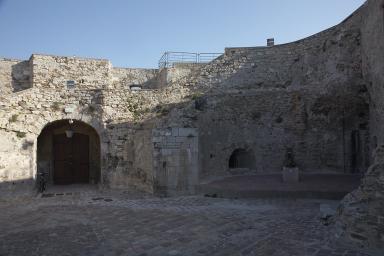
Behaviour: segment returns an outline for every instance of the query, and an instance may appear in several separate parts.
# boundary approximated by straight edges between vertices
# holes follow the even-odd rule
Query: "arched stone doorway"
[[[48,174],[48,183],[60,185],[73,184],[95,184],[100,182],[100,139],[98,133],[89,125],[80,121],[67,119],[53,122],[44,127],[37,140],[37,166],[38,172],[42,171]]]
[[[230,169],[235,169],[239,168],[244,169],[242,168],[253,169],[254,167],[254,161],[255,163],[253,151],[240,148],[234,150],[229,159],[229,161],[228,165]]]

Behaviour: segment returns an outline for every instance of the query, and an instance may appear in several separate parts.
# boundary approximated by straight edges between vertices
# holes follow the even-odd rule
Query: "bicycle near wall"
[[[48,175],[45,171],[42,170],[39,170],[37,174],[37,188],[39,193],[43,193],[46,189],[47,182],[48,178],[47,179]]]

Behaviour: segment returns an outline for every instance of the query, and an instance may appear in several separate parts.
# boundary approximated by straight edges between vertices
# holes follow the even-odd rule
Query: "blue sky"
[[[78,56],[110,59],[116,67],[156,67],[158,60],[164,51],[215,52],[223,52],[225,47],[265,46],[267,38],[274,37],[277,44],[291,42],[313,34],[339,23],[365,2],[365,0],[0,0],[0,57],[28,59],[32,53],[39,53],[69,56]]]

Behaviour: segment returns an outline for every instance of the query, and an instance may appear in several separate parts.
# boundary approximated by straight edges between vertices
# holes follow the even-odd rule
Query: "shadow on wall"
[[[12,181],[8,181],[0,182],[0,203],[1,201],[14,200],[15,198],[22,197],[29,197],[35,195],[35,194],[37,190],[35,190],[36,186],[36,184],[35,179],[31,178],[32,179],[23,179]]]
[[[12,67],[11,72],[12,80],[11,84],[13,89],[13,92],[18,92],[32,87],[32,83],[30,62],[28,61],[23,61],[11,66]]]
[[[351,62],[349,57],[353,56],[351,47],[357,47],[358,37],[354,30],[348,32],[348,41],[343,42],[335,36],[330,35],[335,31],[335,27],[315,37],[311,37],[292,44],[267,48],[262,48],[230,50],[223,56],[201,68],[197,82],[187,81],[183,84],[191,84],[190,97],[177,103],[163,104],[148,110],[152,115],[140,114],[140,119],[127,122],[109,122],[105,133],[112,137],[114,128],[117,134],[124,129],[138,131],[147,131],[153,128],[174,126],[183,127],[199,127],[205,124],[201,119],[208,108],[214,109],[219,104],[210,102],[211,93],[218,87],[223,88],[232,86],[236,89],[257,89],[261,91],[272,88],[279,89],[283,92],[303,91],[303,93],[314,85],[319,88],[319,83],[323,83],[326,90],[326,96],[339,103],[335,108],[328,109],[326,104],[320,104],[320,111],[309,111],[316,103],[315,98],[303,99],[292,96],[292,108],[285,112],[295,112],[286,126],[297,132],[297,127],[305,131],[311,128],[317,128],[321,122],[330,125],[341,124],[340,119],[343,114],[355,115],[355,110],[351,108],[351,101],[339,102],[337,96],[350,94],[355,97],[355,101],[364,101],[363,97],[358,96],[358,85],[361,81],[360,72],[353,72],[359,69],[358,63],[350,68],[342,64],[356,61],[354,56]],[[122,134],[120,138],[115,139],[123,144],[117,146],[115,141],[108,138],[108,154],[102,156],[108,172],[120,173],[114,177],[118,181],[124,175],[128,177],[137,176],[140,181],[147,182],[151,179],[140,171],[142,167],[128,168],[133,165],[132,160],[121,154],[125,147],[129,147],[127,140],[133,134]],[[233,155],[232,165],[249,166],[252,162],[251,157],[240,150]],[[27,81],[27,75],[18,73],[23,63],[14,66],[12,76],[15,77],[14,90],[20,90],[23,86],[23,81]],[[93,116],[96,121],[102,122],[102,103],[96,105]],[[332,56],[331,60],[336,70],[326,70],[327,65],[318,65],[322,62],[327,63],[328,56]],[[284,119],[277,117],[278,129],[286,132],[281,124],[287,119],[284,115]],[[265,126],[266,122],[257,115],[253,115],[254,123],[259,122]],[[229,165],[227,156],[221,159],[225,170]],[[357,81],[351,85],[346,82],[339,84],[345,77],[350,81]],[[326,145],[324,140],[324,152],[329,148],[334,148],[333,144]],[[272,62],[273,58],[287,59],[286,63],[279,61]],[[339,74],[343,78],[332,80],[334,73]],[[244,92],[236,91],[232,94],[226,93],[231,97]],[[295,138],[299,136],[302,141],[306,139],[303,134],[298,134]],[[309,46],[308,50],[302,51],[300,46]],[[293,53],[288,56],[286,52],[292,48]],[[221,66],[223,69],[215,71],[215,66]],[[309,151],[306,147],[302,147],[305,154]],[[244,59],[246,60],[243,66],[238,64]],[[205,147],[212,147],[207,141]],[[210,70],[214,70],[211,75],[207,75]],[[272,116],[279,113],[266,113]],[[248,105],[240,109],[249,109]],[[229,110],[235,112],[235,106]],[[241,120],[241,116],[236,116],[237,120]],[[226,123],[218,123],[217,127],[221,129],[220,124]],[[316,140],[323,140],[319,136]],[[321,130],[318,136],[323,135]],[[335,52],[340,54],[333,56]],[[333,138],[327,138],[328,142]],[[271,164],[267,160],[265,164]],[[348,110],[347,114],[342,112]],[[232,85],[242,85],[237,87]],[[152,142],[148,142],[151,147]]]

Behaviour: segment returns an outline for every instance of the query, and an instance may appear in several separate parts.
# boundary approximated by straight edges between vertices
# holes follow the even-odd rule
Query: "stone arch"
[[[81,120],[71,119],[63,119],[50,122],[43,127],[37,138],[36,147],[36,161],[35,176],[38,171],[42,171],[48,174],[48,183],[53,184],[61,184],[84,183],[96,184],[101,182],[102,150],[100,132],[92,125]]]
[[[244,148],[238,148],[234,150],[233,151],[230,156],[228,162],[228,168],[230,169],[245,168],[250,169],[254,169],[255,167],[255,159],[253,150]]]

